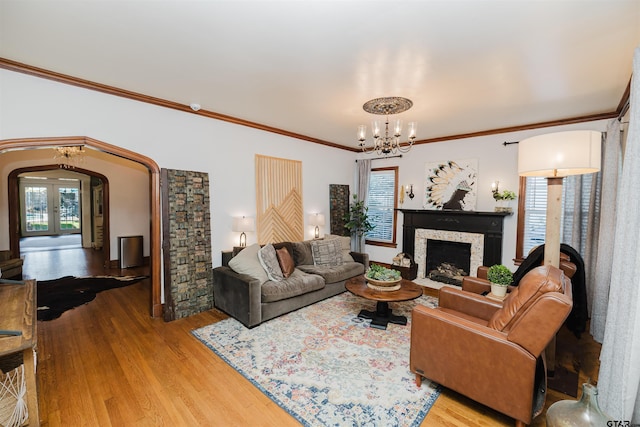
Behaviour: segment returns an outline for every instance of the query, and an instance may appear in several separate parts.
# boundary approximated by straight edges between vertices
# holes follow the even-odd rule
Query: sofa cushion
[[[262,265],[268,276],[269,280],[274,281],[280,281],[284,279],[284,276],[280,267],[274,246],[272,244],[268,244],[261,248],[258,252],[258,257]]]
[[[316,240],[311,242],[311,246],[313,257],[313,264],[317,266],[337,266],[342,265],[343,261],[342,254],[341,245],[338,240],[333,239],[331,240]]]
[[[274,302],[290,298],[324,288],[326,283],[323,278],[317,275],[309,274],[303,272],[295,268],[293,273],[287,278],[280,281],[268,281],[263,284],[261,288],[261,299],[262,303]]]
[[[339,282],[359,275],[364,274],[365,269],[363,264],[356,262],[346,262],[339,266],[326,266],[304,265],[297,266],[297,268],[307,273],[316,274],[323,277],[327,284]]]
[[[287,248],[288,247],[282,247],[276,250],[276,255],[284,278],[288,278],[293,272],[295,268],[295,263]]]
[[[231,259],[228,264],[230,268],[239,274],[245,274],[259,280],[261,284],[269,280],[268,276],[258,257],[258,252],[260,249],[260,244],[255,244],[245,248]]]
[[[344,262],[350,262],[354,261],[353,257],[350,255],[351,249],[351,236],[343,236],[328,234],[325,235],[325,240],[336,239],[340,242]]]
[[[296,265],[306,265],[313,264],[313,257],[311,249],[311,241],[302,241],[300,242],[292,242],[293,249],[292,254],[294,261]]]
[[[532,303],[541,295],[548,292],[559,292],[563,290],[564,282],[564,274],[561,270],[547,266],[542,266],[531,270],[520,280],[519,284],[509,295],[505,300],[502,308],[496,311],[488,322],[488,326],[499,331],[504,331],[510,329],[510,325],[517,321]]]

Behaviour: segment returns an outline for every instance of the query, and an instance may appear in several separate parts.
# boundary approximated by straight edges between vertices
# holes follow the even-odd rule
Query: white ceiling
[[[0,57],[40,68],[184,104],[199,103],[203,109],[337,144],[356,146],[356,125],[369,123],[374,116],[361,110],[364,102],[375,97],[404,96],[414,101],[413,108],[399,116],[406,122],[417,119],[419,140],[605,113],[615,111],[629,82],[634,48],[640,45],[640,0],[364,1],[209,1],[107,0],[64,1],[0,0]]]

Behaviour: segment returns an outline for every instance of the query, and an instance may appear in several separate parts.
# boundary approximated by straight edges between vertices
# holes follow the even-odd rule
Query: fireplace
[[[415,229],[415,250],[414,259],[418,266],[417,278],[428,278],[430,271],[443,263],[460,264],[456,267],[465,269],[466,274],[475,273],[478,267],[483,264],[484,236],[479,233],[471,233],[445,230],[423,229]],[[461,278],[455,283],[446,282],[452,284],[460,284]]]
[[[400,210],[404,213],[403,232],[403,252],[411,254],[418,266],[417,279],[428,277],[430,271],[436,267],[432,264],[452,263],[469,275],[475,275],[477,268],[482,265],[490,265],[502,263],[502,241],[503,219],[509,213],[499,212],[482,212],[431,210]]]
[[[425,277],[435,281],[461,286],[462,276],[468,276],[470,271],[471,247],[470,243],[443,240],[427,239],[426,252]]]

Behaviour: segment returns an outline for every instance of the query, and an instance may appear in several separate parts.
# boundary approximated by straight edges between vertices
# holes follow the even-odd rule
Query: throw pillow
[[[286,247],[281,247],[283,248],[276,249],[276,253],[279,265],[283,274],[284,278],[288,278],[292,274],[295,269],[295,264],[293,259],[291,255]]]
[[[239,274],[245,274],[251,276],[252,278],[260,280],[261,284],[267,281],[269,278],[258,257],[258,253],[260,249],[260,245],[256,243],[256,244],[246,247],[231,259],[228,264],[230,268]]]
[[[311,246],[313,257],[314,265],[319,266],[338,266],[343,264],[343,260],[341,246],[340,242],[336,239],[331,239],[329,240],[315,240],[311,242]]]
[[[282,271],[279,265],[275,249],[272,244],[268,244],[258,251],[258,257],[263,267],[266,272],[269,279],[273,281],[282,281],[284,278]]]
[[[311,241],[304,241],[300,242],[292,242],[293,250],[292,256],[293,255],[296,265],[313,265],[313,257],[311,249]]]
[[[341,245],[342,252],[343,258],[343,262],[354,262],[354,260],[350,253],[351,251],[351,236],[343,236],[328,234],[326,234],[325,237],[326,240],[332,239],[336,239],[340,241]]]

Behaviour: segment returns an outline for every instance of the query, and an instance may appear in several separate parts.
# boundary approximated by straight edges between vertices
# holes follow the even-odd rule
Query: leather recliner
[[[417,305],[412,312],[410,359],[410,369],[416,376],[416,382],[419,387],[424,377],[515,419],[517,426],[525,426],[543,410],[546,392],[546,369],[544,359],[544,350],[562,325],[572,308],[571,284],[560,269],[550,266],[541,266],[530,270],[502,303],[491,300],[481,295],[445,286],[440,290],[438,308]]]

